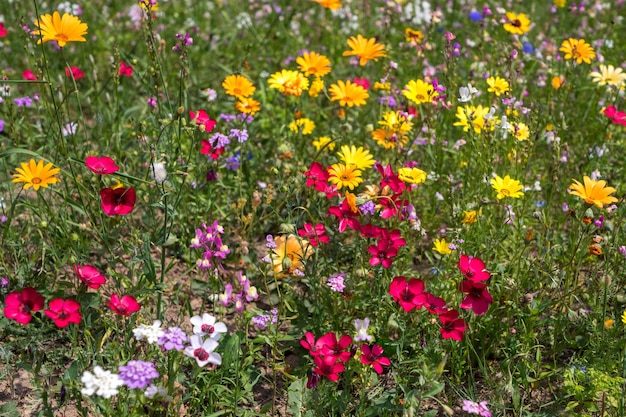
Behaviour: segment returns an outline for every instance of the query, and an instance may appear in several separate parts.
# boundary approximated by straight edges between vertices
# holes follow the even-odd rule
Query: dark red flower
[[[406,184],[399,179],[398,175],[394,173],[391,164],[384,167],[378,162],[375,165],[375,167],[379,172],[381,174],[382,178],[380,186],[382,190],[385,186],[389,186],[395,193],[400,193],[406,189]]]
[[[133,67],[129,65],[126,62],[122,61],[120,61],[119,75],[129,77],[131,77],[133,73]]]
[[[32,70],[28,69],[22,73],[22,77],[26,80],[37,80],[37,78],[33,72]]]
[[[107,306],[117,314],[124,316],[129,316],[134,313],[140,310],[141,306],[140,305],[133,296],[128,295],[124,295],[121,299],[117,294],[112,294],[109,302],[107,302]]]
[[[398,248],[392,245],[392,241],[383,237],[380,237],[376,245],[372,245],[367,248],[368,252],[372,255],[369,261],[371,266],[376,266],[381,265],[385,268],[389,268],[393,262],[393,258],[398,255]]]
[[[135,190],[131,187],[127,188],[121,187],[116,189],[108,188],[100,189],[101,202],[101,206],[105,214],[109,216],[121,215],[125,215],[131,212],[134,208],[136,201],[136,195]]]
[[[215,120],[211,120],[206,111],[202,110],[198,110],[197,112],[189,111],[190,121],[194,121],[204,132],[211,132],[214,128],[217,122]]]
[[[338,229],[340,233],[343,233],[347,227],[358,230],[360,226],[360,223],[357,218],[360,214],[360,212],[354,213],[350,207],[347,200],[348,199],[344,199],[340,206],[333,206],[328,209],[328,213],[335,216],[339,219],[339,224]]]
[[[350,351],[345,351],[350,345],[353,339],[348,335],[343,335],[338,341],[334,332],[329,332],[319,338],[316,344],[321,355],[327,358],[333,358],[333,361],[338,361],[347,362],[350,358],[352,356]]]
[[[43,311],[47,316],[54,321],[57,326],[61,328],[67,327],[71,322],[76,324],[80,323],[82,316],[79,311],[80,307],[79,303],[71,299],[65,300],[58,298],[53,300],[49,304],[49,309]]]
[[[389,293],[397,303],[398,302],[405,312],[408,312],[415,308],[420,309],[427,300],[427,296],[424,292],[424,285],[423,281],[415,278],[408,280],[403,276],[397,276],[392,281],[389,289]]]
[[[390,360],[386,357],[382,356],[383,352],[383,348],[379,345],[374,345],[371,349],[367,344],[362,344],[360,347],[362,353],[360,359],[362,364],[371,365],[377,374],[381,374],[383,371],[383,366],[390,366],[391,364]]]
[[[345,370],[344,364],[340,361],[336,361],[331,357],[315,356],[314,359],[315,367],[313,370],[313,372],[321,376],[325,376],[332,381],[337,381],[339,378],[339,374]]]
[[[488,309],[490,304],[493,302],[492,297],[486,289],[486,285],[481,283],[466,279],[461,282],[460,287],[460,291],[467,293],[467,295],[460,305],[461,308],[466,309],[472,309],[475,314],[480,315],[484,314]]]
[[[9,319],[14,320],[23,325],[27,324],[31,321],[32,317],[31,313],[42,309],[44,304],[44,298],[33,287],[28,287],[19,292],[12,292],[7,295],[4,301],[4,315]]]
[[[329,244],[329,236],[326,235],[326,230],[323,224],[319,223],[314,226],[308,223],[303,225],[303,229],[299,229],[298,232],[299,235],[308,239],[311,245],[315,247],[319,245],[319,242]]]
[[[451,310],[439,315],[439,317],[442,326],[440,330],[443,339],[452,339],[457,341],[461,341],[463,339],[464,333],[467,328],[467,323],[463,319],[459,317],[459,312],[456,310]]]
[[[309,377],[306,385],[307,389],[311,389],[316,388],[319,382],[320,377],[318,373],[313,372],[310,377]]]
[[[95,157],[97,156],[88,156],[85,161],[85,165],[93,172],[99,175],[106,175],[114,173],[118,171],[119,167],[117,166],[112,158],[105,156]]]
[[[86,286],[90,288],[97,289],[106,282],[106,278],[94,267],[89,265],[82,265],[78,264],[73,266],[74,271],[75,271],[79,278]]]
[[[611,119],[612,123],[626,126],[626,112],[620,111],[619,111],[613,106],[608,106],[603,112],[605,115]]]
[[[73,75],[73,79],[77,80],[84,77],[85,74],[77,67],[73,66],[69,68],[65,67],[65,75],[69,77]]]
[[[460,260],[457,266],[464,276],[468,279],[477,282],[488,280],[490,277],[490,273],[485,269],[485,265],[483,261],[477,257],[473,257],[465,255],[461,255]]]
[[[202,154],[209,155],[213,160],[217,160],[219,157],[219,155],[223,154],[226,150],[222,147],[214,148],[213,149],[209,141],[203,139],[202,142],[202,146],[200,152]]]

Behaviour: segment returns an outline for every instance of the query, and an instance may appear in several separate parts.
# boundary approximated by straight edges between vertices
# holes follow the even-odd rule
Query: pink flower
[[[432,314],[441,314],[447,312],[446,301],[443,299],[435,296],[429,293],[425,293],[426,297],[426,301],[423,306]]]
[[[466,279],[461,282],[460,287],[460,291],[467,293],[467,295],[460,305],[461,308],[466,309],[472,309],[475,314],[480,315],[484,314],[488,309],[490,304],[493,302],[492,297],[486,289],[486,285],[481,283]]]
[[[312,371],[316,374],[327,377],[330,381],[337,381],[339,378],[339,374],[345,370],[344,364],[340,361],[336,361],[331,357],[316,356],[314,359],[315,367]]]
[[[201,130],[205,132],[211,132],[214,128],[217,122],[215,120],[211,120],[206,111],[202,110],[198,110],[197,113],[189,110],[190,121],[194,121],[199,126],[201,126]]]
[[[126,62],[122,61],[120,61],[119,75],[129,77],[131,77],[133,73],[133,67],[129,65]]]
[[[79,278],[86,286],[90,288],[97,289],[106,282],[106,278],[94,267],[89,265],[82,265],[78,264],[73,266],[74,271],[75,271]]]
[[[41,310],[44,304],[44,299],[33,287],[28,287],[19,292],[12,292],[7,295],[4,301],[4,315],[9,319],[14,320],[23,325],[28,324],[32,318],[31,312]]]
[[[611,119],[612,123],[626,126],[626,112],[620,111],[619,111],[613,106],[608,106],[603,112],[605,115]]]
[[[93,172],[99,175],[105,175],[114,173],[118,171],[119,167],[117,166],[112,158],[105,156],[95,157],[97,156],[88,156],[85,161],[85,165]]]
[[[28,69],[22,73],[22,77],[26,80],[37,80],[37,78],[34,74],[32,70]]]
[[[440,329],[441,334],[444,339],[452,339],[457,341],[461,341],[463,339],[464,333],[467,328],[467,324],[463,319],[459,317],[459,312],[456,310],[451,310],[439,315],[442,327]]]
[[[121,215],[125,215],[131,212],[134,208],[136,200],[136,195],[135,190],[131,187],[127,188],[121,187],[116,189],[108,188],[104,188],[100,190],[101,202],[101,206],[105,214],[109,216]]]
[[[112,294],[109,302],[107,302],[107,306],[118,315],[129,316],[134,313],[140,310],[141,306],[140,305],[133,296],[128,295],[124,295],[121,299],[117,294]]]
[[[356,84],[362,87],[367,90],[370,86],[370,82],[365,78],[363,78],[355,77],[353,80],[354,84]]]
[[[303,229],[299,229],[298,232],[299,235],[307,238],[312,246],[317,247],[321,243],[329,244],[329,238],[326,234],[326,230],[323,224],[319,223],[314,226],[306,222]]]
[[[421,308],[427,300],[427,296],[424,292],[424,282],[421,280],[413,278],[407,281],[407,279],[403,276],[396,276],[390,284],[389,293],[397,303],[398,302],[405,312],[408,312],[416,308]]]
[[[85,74],[77,67],[73,66],[68,69],[66,66],[65,71],[65,73],[67,77],[73,76],[74,79],[77,80],[84,77]]]
[[[469,280],[476,282],[484,281],[490,279],[490,273],[485,269],[485,265],[483,261],[477,257],[473,257],[465,255],[461,255],[460,260],[457,266],[464,276]]]
[[[392,240],[381,237],[378,241],[376,245],[372,245],[367,248],[368,252],[372,255],[369,261],[371,266],[376,266],[381,265],[385,268],[389,268],[393,262],[393,258],[398,255],[398,250],[396,246],[394,246]]]
[[[360,347],[362,354],[360,358],[362,364],[371,365],[377,374],[381,374],[383,371],[383,366],[390,366],[391,364],[390,360],[386,357],[382,356],[383,352],[383,348],[379,345],[374,345],[371,349],[367,344],[362,344]]]
[[[329,332],[318,339],[317,343],[320,347],[321,355],[325,357],[331,357],[335,361],[347,362],[351,356],[351,352],[346,350],[350,345],[353,339],[348,335],[343,335],[338,341],[334,332]]]
[[[0,23],[0,38],[5,37],[8,33],[8,32],[5,28],[4,24],[2,23]]]
[[[79,324],[83,316],[79,311],[80,307],[79,303],[71,299],[65,300],[58,298],[53,300],[49,304],[49,309],[43,311],[46,315],[55,322],[56,326],[62,328],[66,327],[71,323]]]
[[[395,193],[399,193],[406,189],[406,184],[399,179],[398,175],[393,172],[391,165],[384,167],[379,163],[375,163],[375,168],[378,170],[382,177],[381,184],[380,186],[382,190],[385,186],[389,186]]]
[[[360,226],[360,223],[357,218],[355,218],[359,216],[359,212],[357,209],[357,213],[353,213],[348,203],[347,199],[344,199],[340,206],[333,206],[328,208],[328,213],[337,217],[339,221],[338,229],[341,234],[349,227],[353,229],[358,230]]]
[[[324,191],[329,175],[326,169],[318,162],[313,162],[310,166],[308,170],[303,173],[307,178],[306,183],[305,183],[307,187],[315,186],[315,189],[319,191]]]

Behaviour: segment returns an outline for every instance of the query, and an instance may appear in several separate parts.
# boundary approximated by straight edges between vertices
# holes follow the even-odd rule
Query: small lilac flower
[[[479,415],[483,417],[491,417],[491,413],[487,407],[487,402],[485,401],[478,403],[468,400],[463,400],[463,405],[462,409],[467,412],[471,414]]]
[[[14,100],[15,104],[19,107],[31,107],[32,105],[33,100],[30,97],[26,96],[27,97],[15,98]]]
[[[1,133],[4,129],[4,127],[5,123],[3,119],[0,119],[0,131]]]
[[[166,402],[170,402],[171,398],[168,394],[166,389],[163,386],[149,385],[144,392],[144,396],[149,399],[159,398]]]
[[[225,168],[233,171],[237,171],[240,165],[240,160],[238,154],[233,156],[225,159]]]
[[[182,350],[184,347],[183,343],[187,341],[187,336],[181,328],[177,327],[170,327],[159,339],[157,343],[161,346],[162,350],[167,351],[175,349],[178,351]]]
[[[151,108],[155,108],[157,104],[157,101],[155,97],[151,97],[147,99],[146,102]]]
[[[594,226],[596,226],[598,228],[602,228],[604,223],[604,216],[601,215],[598,219],[594,221]]]
[[[236,115],[228,114],[224,114],[224,113],[219,115],[219,118],[223,120],[228,123],[230,123],[236,120]]]
[[[1,277],[0,280],[0,288],[5,288],[7,287],[9,283],[9,279],[6,277]]]
[[[207,88],[203,90],[201,90],[200,94],[206,98],[208,102],[212,102],[213,101],[217,98],[217,91],[211,88]]]
[[[209,141],[212,147],[217,148],[221,148],[225,147],[230,144],[230,142],[229,138],[225,135],[219,132],[218,132],[214,134],[209,138]]]
[[[78,127],[77,123],[73,122],[71,122],[66,124],[66,125],[62,127],[62,135],[65,137],[72,135],[75,135]]]
[[[267,235],[266,238],[266,247],[270,249],[273,249],[277,247],[277,246],[272,235]]]
[[[392,108],[396,107],[397,103],[394,97],[390,95],[386,96],[383,96],[379,98],[378,98],[377,102],[382,105],[387,106]]]
[[[269,315],[265,315],[259,314],[261,315],[254,316],[251,320],[251,322],[257,326],[260,330],[262,330],[266,329],[269,324],[271,318]]]
[[[626,258],[626,246],[622,245],[623,246],[619,246],[619,251],[622,255],[622,256]]]
[[[232,286],[230,283],[226,283],[228,284],[225,284],[225,289],[224,293],[220,294],[218,297],[219,302],[224,306],[226,306],[231,302],[232,298]]]
[[[367,202],[358,207],[364,215],[375,215],[376,205],[375,203],[371,201],[367,201]]]
[[[562,210],[563,212],[567,212],[569,211],[569,207],[567,203],[565,201],[562,205]]]
[[[367,334],[370,322],[370,319],[366,317],[363,320],[357,319],[354,320],[354,324],[357,334],[354,338],[354,342],[361,341],[365,341],[370,342],[373,340],[373,336]]]
[[[230,138],[236,139],[240,143],[246,142],[248,139],[248,131],[245,129],[231,129],[230,132]]]
[[[123,381],[125,385],[131,389],[135,389],[138,388],[143,389],[150,385],[152,379],[159,377],[159,373],[155,370],[155,364],[151,362],[147,362],[136,360],[130,360],[126,366],[121,366],[118,368],[119,374],[119,378]]]
[[[344,279],[346,274],[344,273],[338,273],[331,275],[328,279],[327,284],[331,289],[333,291],[338,292],[342,292],[345,288]]]

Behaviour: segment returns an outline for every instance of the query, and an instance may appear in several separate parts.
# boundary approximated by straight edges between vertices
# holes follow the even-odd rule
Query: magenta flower
[[[360,226],[360,221],[355,217],[359,217],[359,212],[357,209],[357,213],[353,213],[346,199],[344,199],[340,206],[332,206],[327,209],[329,214],[337,217],[339,221],[338,229],[341,234],[349,227],[353,229],[358,230]]]
[[[136,195],[135,190],[131,187],[127,188],[121,187],[116,189],[109,188],[105,188],[100,191],[101,201],[101,206],[105,214],[109,216],[121,215],[125,215],[131,212],[134,208],[136,200]]]
[[[317,247],[321,243],[329,244],[329,236],[326,235],[326,230],[323,224],[319,223],[314,226],[306,222],[303,227],[303,229],[298,229],[298,234],[303,237],[307,238],[312,246]]]
[[[608,106],[603,112],[607,117],[609,117],[612,123],[626,126],[626,112],[620,111],[617,110],[616,107],[612,106]]]
[[[461,308],[466,309],[472,309],[475,314],[480,315],[484,314],[488,310],[489,306],[493,301],[492,297],[486,289],[486,285],[481,283],[466,279],[461,282],[460,287],[460,291],[467,293],[467,295],[460,305]]]
[[[131,77],[133,73],[133,67],[125,62],[121,60],[119,71],[119,75],[127,77]]]
[[[333,357],[316,356],[314,359],[315,367],[312,371],[316,374],[327,377],[330,381],[337,381],[339,378],[339,374],[345,370],[345,365],[340,361],[336,361]]]
[[[71,323],[77,324],[81,322],[82,316],[79,310],[81,305],[77,302],[71,299],[65,300],[58,298],[53,300],[49,304],[49,309],[43,311],[47,316],[54,321],[57,327],[62,328],[66,327]]]
[[[197,112],[189,111],[190,119],[191,121],[195,121],[196,125],[200,126],[200,129],[207,133],[213,130],[217,122],[209,117],[205,110],[198,110]]]
[[[360,347],[362,354],[360,358],[362,364],[371,365],[377,374],[381,374],[383,371],[383,366],[390,366],[391,364],[390,360],[386,357],[382,356],[383,352],[383,348],[379,345],[374,345],[371,349],[367,344],[362,344]]]
[[[82,265],[78,264],[73,266],[74,271],[75,271],[79,278],[86,286],[90,288],[97,289],[106,282],[106,278],[94,267],[89,265]]]
[[[490,279],[490,273],[485,269],[485,265],[483,261],[477,257],[473,257],[465,255],[461,255],[459,262],[457,266],[464,276],[469,280],[476,282],[484,281]]]
[[[8,294],[4,301],[4,315],[9,319],[14,320],[23,325],[28,324],[32,318],[32,312],[37,311],[42,309],[44,305],[44,298],[33,287],[28,287],[19,292],[12,292]]]
[[[347,362],[352,355],[350,351],[347,350],[352,342],[352,338],[348,335],[343,335],[338,341],[334,332],[329,332],[318,339],[317,343],[320,347],[321,355],[325,357],[329,357],[336,361]]]
[[[125,295],[120,298],[117,294],[112,294],[109,302],[107,302],[107,306],[118,315],[129,316],[136,312],[140,310],[141,306],[134,297],[129,295]]]
[[[463,339],[464,333],[467,328],[467,323],[463,319],[459,317],[459,312],[456,310],[450,310],[438,316],[441,322],[441,326],[440,330],[441,334],[444,339],[452,339],[457,341],[461,341]]]
[[[398,302],[405,312],[408,312],[415,308],[420,309],[427,300],[427,296],[424,292],[424,282],[421,280],[413,278],[407,281],[407,279],[403,276],[396,276],[390,284],[389,293],[397,303]]]
[[[447,312],[446,302],[444,299],[437,297],[432,294],[428,293],[424,293],[426,296],[426,301],[423,306],[432,314],[441,314]]]
[[[105,175],[114,173],[118,171],[119,167],[117,166],[112,158],[105,156],[95,157],[97,156],[88,156],[85,161],[85,165],[93,172],[99,175]]]
[[[393,258],[398,255],[398,250],[396,246],[393,246],[393,242],[392,240],[381,237],[378,241],[376,245],[372,245],[367,248],[368,252],[372,255],[369,261],[371,266],[376,266],[381,265],[385,268],[389,268],[393,262]]]

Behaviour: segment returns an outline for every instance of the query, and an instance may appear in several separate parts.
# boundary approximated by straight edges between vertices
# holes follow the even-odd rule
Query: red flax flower
[[[346,350],[350,345],[353,339],[348,335],[343,335],[338,341],[334,332],[329,332],[318,339],[317,343],[320,347],[320,354],[326,358],[331,358],[335,361],[347,362],[351,356],[351,352]]]
[[[446,301],[439,297],[434,296],[434,295],[429,293],[425,293],[426,297],[426,301],[423,306],[432,314],[438,315],[447,312]]]
[[[101,201],[101,206],[105,214],[109,216],[121,215],[125,215],[131,212],[134,208],[136,200],[136,195],[135,191],[132,187],[126,188],[123,187],[119,188],[105,188],[100,191]]]
[[[316,356],[314,358],[315,369],[314,367],[313,371],[314,373],[323,376],[327,377],[330,381],[337,381],[339,378],[339,374],[345,370],[344,364],[340,361],[335,361],[332,357]]]
[[[456,310],[451,310],[439,315],[439,317],[442,326],[440,330],[443,339],[452,339],[457,341],[461,341],[463,339],[464,333],[467,328],[467,323],[463,319],[459,317],[459,312]]]
[[[211,120],[206,111],[202,110],[198,110],[197,113],[189,110],[190,121],[195,121],[196,125],[200,126],[200,129],[205,132],[211,132],[214,128],[217,122],[215,120]]]
[[[121,60],[119,71],[119,75],[127,77],[131,77],[133,73],[133,67],[125,62]]]
[[[477,257],[473,257],[465,255],[461,255],[460,260],[457,266],[463,275],[469,280],[476,282],[485,281],[490,278],[490,273],[485,269],[485,265],[483,261]]]
[[[319,223],[314,226],[306,222],[303,227],[303,229],[298,229],[298,234],[303,237],[309,240],[310,244],[315,247],[316,247],[321,243],[329,244],[329,236],[326,235],[326,230],[323,224]]]
[[[14,320],[23,325],[27,324],[31,321],[32,317],[31,313],[42,309],[44,304],[44,299],[33,287],[28,287],[19,292],[13,292],[8,294],[4,301],[4,315],[9,319]]]
[[[84,77],[85,74],[77,67],[73,66],[69,68],[65,67],[65,73],[67,77],[73,76],[74,79],[77,80]]]
[[[62,328],[66,327],[71,323],[79,324],[83,316],[79,311],[80,307],[79,303],[71,299],[65,300],[58,298],[53,300],[49,304],[49,309],[43,311],[46,315],[55,322],[56,326]]]
[[[109,302],[107,302],[107,306],[118,315],[129,316],[134,313],[140,310],[141,307],[134,297],[129,295],[125,295],[120,298],[117,294],[112,294]]]
[[[8,32],[5,27],[3,23],[0,23],[0,39],[8,34]]]
[[[380,186],[382,190],[385,186],[389,186],[395,193],[400,193],[406,189],[406,184],[400,180],[397,174],[393,172],[391,165],[384,167],[379,163],[375,163],[375,167],[379,172],[381,174],[382,178]]]
[[[328,213],[337,217],[339,221],[338,231],[342,233],[349,227],[355,230],[358,230],[360,226],[360,221],[356,218],[360,214],[357,209],[357,213],[352,212],[347,199],[344,199],[340,206],[333,206],[328,208]]]
[[[421,280],[413,278],[407,281],[407,279],[403,276],[396,276],[390,284],[389,293],[397,303],[398,302],[405,312],[408,312],[415,308],[420,309],[427,301],[427,296],[424,292],[424,282]]]
[[[114,173],[118,171],[119,167],[117,166],[112,158],[105,156],[95,157],[97,156],[88,156],[85,160],[85,166],[93,172],[99,175],[106,175]]]
[[[75,271],[79,278],[86,286],[90,288],[97,289],[106,282],[106,278],[94,267],[89,265],[82,265],[78,264],[73,266],[74,271]]]
[[[369,261],[371,266],[376,266],[381,265],[385,268],[389,268],[393,262],[393,258],[398,255],[398,249],[392,245],[392,241],[383,237],[380,237],[376,245],[372,245],[367,248],[368,252],[372,255]]]
[[[620,111],[619,111],[613,106],[608,106],[603,112],[606,116],[610,118],[612,123],[621,125],[626,126],[626,112]]]
[[[214,160],[218,159],[220,155],[224,153],[225,149],[222,147],[213,148],[210,143],[209,141],[203,139],[202,142],[202,147],[200,151],[201,154],[208,155]]]
[[[374,345],[371,349],[367,344],[362,344],[360,347],[362,354],[360,357],[361,363],[367,365],[371,365],[377,374],[381,374],[383,371],[383,366],[390,366],[391,364],[390,360],[386,357],[382,356],[383,352],[383,348],[379,345]]]
[[[300,341],[301,346],[308,350],[311,356],[318,356],[321,352],[321,344],[316,343],[315,336],[310,332],[305,332],[305,339]]]
[[[327,183],[329,176],[328,170],[322,166],[319,162],[313,162],[307,171],[304,172],[304,174],[307,178],[305,185],[308,187],[314,186],[316,190],[324,192],[326,189]]]
[[[486,289],[486,285],[481,283],[470,280],[463,280],[460,285],[460,291],[467,293],[467,295],[460,305],[461,308],[466,309],[472,309],[475,314],[480,315],[484,314],[488,309],[490,304],[493,302],[492,297]]]

